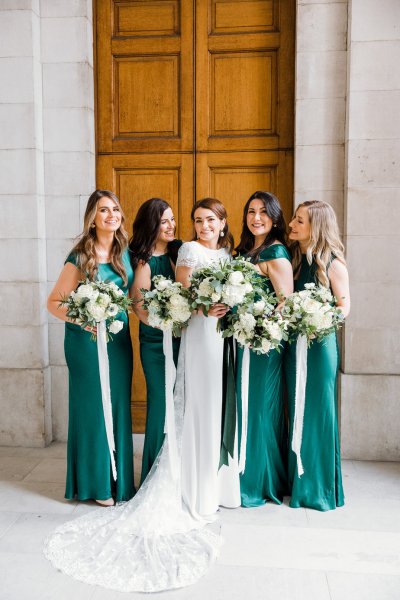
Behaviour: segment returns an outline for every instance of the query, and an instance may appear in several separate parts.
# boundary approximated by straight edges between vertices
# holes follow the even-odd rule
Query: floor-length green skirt
[[[286,441],[284,415],[283,390],[282,353],[272,349],[267,355],[259,355],[250,351],[249,387],[248,396],[248,422],[245,471],[240,477],[241,500],[242,506],[249,507],[259,506],[269,501],[280,504],[287,491],[286,456]],[[237,371],[236,378],[238,401],[239,443],[240,448],[242,411],[241,408],[241,369],[243,353],[243,349],[238,346],[237,355]]]
[[[307,353],[307,375],[303,432],[301,447],[301,457],[305,473],[300,477],[298,476],[296,456],[289,446],[289,482],[291,489],[290,507],[308,507],[323,511],[334,509],[344,504],[341,469],[337,406],[337,388],[338,354],[336,335],[332,333],[321,341],[313,341]],[[289,426],[289,440],[291,443],[295,408],[296,358],[296,342],[289,345],[285,357],[285,369],[288,392]]]
[[[113,480],[103,412],[96,341],[91,341],[91,334],[83,330],[77,325],[65,323],[65,354],[69,372],[69,415],[67,465],[66,498],[83,500],[90,499],[107,499],[114,495],[116,501],[127,501],[134,495],[133,472],[133,452],[130,402],[132,370],[132,349],[127,316],[123,314],[124,327],[107,345],[110,370],[110,384],[115,445],[115,456],[117,472],[117,481]]]

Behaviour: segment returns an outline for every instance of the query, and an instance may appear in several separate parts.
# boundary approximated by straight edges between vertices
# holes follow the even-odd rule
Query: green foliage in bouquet
[[[150,326],[158,328],[164,331],[171,330],[175,337],[180,337],[182,329],[186,327],[191,315],[189,290],[183,287],[182,284],[173,281],[161,275],[152,278],[154,286],[152,290],[141,289],[143,300],[143,308],[148,311],[148,322]]]

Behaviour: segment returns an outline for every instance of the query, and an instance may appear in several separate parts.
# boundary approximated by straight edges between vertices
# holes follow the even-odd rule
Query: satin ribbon
[[[111,463],[113,477],[116,482],[117,477],[117,473],[114,454],[115,450],[115,445],[113,427],[113,421],[111,399],[110,384],[109,363],[107,347],[107,342],[106,321],[101,321],[97,323],[97,344],[99,368],[101,388],[103,410],[106,433]]]
[[[165,358],[165,396],[166,408],[164,430],[168,440],[169,456],[171,472],[175,481],[178,477],[180,472],[176,434],[174,404],[174,388],[176,377],[176,369],[173,357],[172,330],[163,331],[163,350]]]
[[[305,403],[305,396],[307,376],[307,336],[301,335],[297,338],[296,351],[296,373],[295,396],[295,408],[293,429],[292,438],[292,449],[297,458],[297,463],[298,477],[300,478],[304,472],[301,456],[301,449],[303,430]]]
[[[242,358],[241,379],[241,396],[242,408],[241,431],[241,437],[239,457],[239,472],[243,474],[245,470],[246,456],[247,437],[248,421],[248,401],[249,379],[250,355],[250,351],[248,347],[244,347]]]
[[[237,413],[235,386],[234,361],[234,347],[233,338],[229,337],[224,339],[223,370],[223,388],[222,407],[221,430],[221,444],[219,469],[224,465],[229,466],[229,456],[234,459],[236,433]]]

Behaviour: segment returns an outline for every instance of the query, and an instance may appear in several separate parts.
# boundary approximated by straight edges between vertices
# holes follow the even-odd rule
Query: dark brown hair
[[[229,228],[227,220],[227,214],[226,210],[224,206],[219,200],[212,198],[205,198],[197,201],[194,205],[191,212],[191,218],[194,223],[195,213],[199,208],[209,209],[221,220],[225,219],[226,221],[225,225],[222,231],[224,233],[223,237],[220,237],[218,241],[218,248],[228,248],[229,251],[232,252],[234,245],[234,240]]]

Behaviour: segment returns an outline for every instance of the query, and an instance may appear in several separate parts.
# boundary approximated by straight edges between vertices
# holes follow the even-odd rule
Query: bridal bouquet
[[[67,307],[66,315],[83,328],[90,326],[95,328],[102,321],[106,321],[107,342],[111,338],[111,334],[117,334],[123,327],[123,322],[117,319],[118,314],[128,310],[132,302],[115,283],[99,280],[93,281],[87,280],[81,281],[75,291],[72,291],[69,296],[63,296],[59,304]],[[96,339],[95,334],[92,334],[92,339]]]
[[[197,270],[192,274],[190,290],[191,298],[191,309],[197,309],[201,308],[206,316],[211,306],[217,303],[221,303],[226,305],[231,308],[251,299],[259,289],[259,279],[257,271],[254,265],[244,258],[237,258],[231,261],[221,261],[202,268]]]
[[[153,277],[154,288],[152,290],[140,289],[143,296],[143,308],[148,311],[148,322],[150,326],[158,328],[164,331],[172,330],[173,336],[179,336],[182,329],[186,327],[191,315],[189,291],[180,284],[160,275]]]
[[[264,292],[255,302],[251,301],[240,306],[236,312],[226,315],[221,326],[223,333],[223,337],[233,336],[242,347],[248,348],[258,354],[266,354],[273,349],[280,349],[281,341],[287,339],[287,324],[280,314],[273,312],[277,302],[275,294],[267,294]]]
[[[318,286],[313,283],[309,283],[304,285],[306,289],[292,294],[286,298],[282,311],[283,318],[287,321],[290,339],[295,339],[300,335],[306,336],[308,345],[313,339],[320,340],[332,332],[336,330],[343,324],[344,318],[342,312],[335,305],[335,299],[330,290],[323,286]]]

